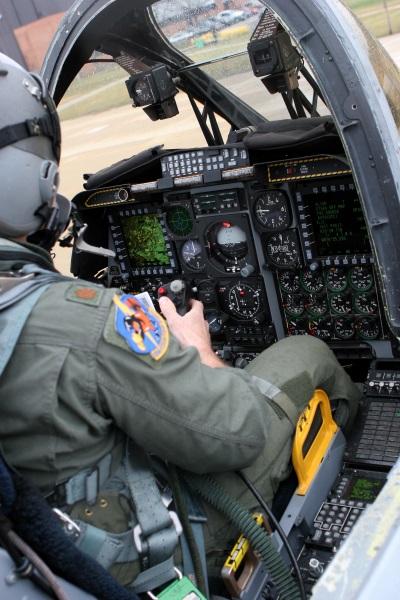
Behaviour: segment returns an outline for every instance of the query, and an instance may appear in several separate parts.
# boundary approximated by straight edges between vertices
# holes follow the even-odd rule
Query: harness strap
[[[48,285],[43,285],[29,295],[24,302],[16,302],[11,306],[2,314],[1,323],[0,350],[0,375],[2,374],[12,354],[22,330],[33,308],[42,294],[47,289]]]
[[[287,394],[286,394],[279,388],[271,383],[268,382],[259,377],[253,375],[252,378],[261,393],[267,397],[267,401],[273,408],[277,407],[278,411],[283,411],[294,427],[296,426],[299,416],[299,410],[292,401]]]
[[[91,556],[107,570],[114,564],[132,562],[137,560],[141,562],[142,571],[130,586],[138,593],[153,589],[175,578],[173,555],[178,543],[182,529],[176,513],[168,510],[160,493],[147,452],[128,439],[126,449],[125,461],[108,481],[104,481],[104,477],[108,479],[111,462],[111,454],[106,455],[94,469],[85,469],[60,486],[64,489],[64,496],[68,504],[73,504],[83,499],[87,500],[88,481],[94,472],[99,474],[98,482],[92,486],[90,496],[96,492],[96,498],[99,486],[105,489],[118,489],[118,480],[125,479],[125,492],[132,500],[136,515],[133,528],[121,534],[105,531],[80,520],[72,520],[66,515],[60,517],[65,520],[66,530],[80,549]],[[61,493],[58,486],[51,496]]]
[[[168,510],[164,503],[155,479],[153,471],[147,452],[135,444],[132,440],[128,440],[126,461],[125,465],[127,486],[135,506],[138,523],[134,529],[134,540],[142,557],[142,564],[144,568],[152,567],[172,556],[177,546],[182,529],[176,514]]]
[[[83,470],[68,480],[64,485],[64,494],[66,504],[71,505],[84,499],[90,505],[94,503],[101,487],[107,480],[111,473],[112,454],[110,452],[100,460],[94,468],[88,468]],[[60,485],[56,488],[58,495],[60,492]]]

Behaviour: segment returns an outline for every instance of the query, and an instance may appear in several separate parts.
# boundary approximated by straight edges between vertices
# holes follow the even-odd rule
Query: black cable
[[[268,575],[278,590],[281,598],[288,600],[302,600],[298,584],[291,574],[288,565],[276,548],[271,539],[266,533],[255,521],[248,510],[210,476],[197,474],[180,469],[183,477],[201,496],[228,519],[247,539],[254,550],[260,555],[260,559],[266,566]]]
[[[287,538],[282,528],[258,490],[248,477],[241,471],[237,471],[237,473],[242,480],[253,494],[264,511],[275,527],[288,554],[291,563],[295,572],[298,582],[302,600],[307,600],[307,597],[304,584],[298,564],[295,556]]]

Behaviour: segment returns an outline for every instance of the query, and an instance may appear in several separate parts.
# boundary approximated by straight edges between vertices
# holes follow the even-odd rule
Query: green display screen
[[[371,253],[371,249],[365,221],[360,202],[354,189],[303,196],[303,201],[308,210],[313,228],[317,256],[342,256],[359,254],[363,255]]]
[[[171,262],[160,220],[155,212],[150,214],[132,215],[120,217],[121,226],[124,234],[129,259],[132,267],[169,266]]]
[[[345,491],[345,498],[349,500],[360,501],[370,503],[374,501],[383,487],[386,481],[384,478],[376,477],[372,475],[361,475],[355,474],[351,479]]]

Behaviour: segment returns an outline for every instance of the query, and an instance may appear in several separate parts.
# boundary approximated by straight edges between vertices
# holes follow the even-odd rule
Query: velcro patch
[[[116,306],[116,314],[115,327],[117,332],[127,341],[128,345],[135,353],[142,354],[149,354],[155,360],[160,360],[167,350],[169,342],[169,331],[166,323],[162,317],[152,308],[147,306],[132,295],[127,294],[122,296],[115,295],[113,299]]]
[[[94,306],[99,306],[101,298],[103,294],[103,290],[92,286],[87,286],[80,284],[73,284],[67,289],[66,296],[66,300]]]

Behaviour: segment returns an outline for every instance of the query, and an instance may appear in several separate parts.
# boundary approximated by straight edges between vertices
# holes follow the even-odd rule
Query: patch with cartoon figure
[[[113,300],[117,308],[116,315],[116,330],[127,342],[130,348],[135,352],[141,354],[150,354],[154,360],[160,360],[168,348],[169,338],[169,331],[163,318],[152,308],[147,306],[132,295],[127,294],[122,296],[115,295]]]

